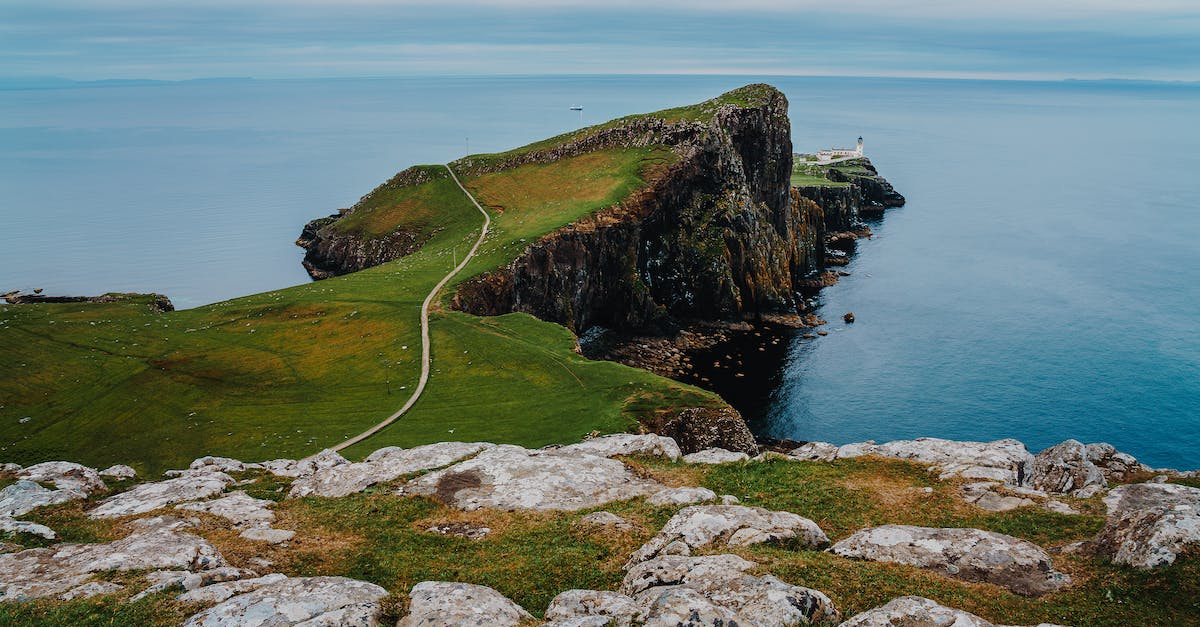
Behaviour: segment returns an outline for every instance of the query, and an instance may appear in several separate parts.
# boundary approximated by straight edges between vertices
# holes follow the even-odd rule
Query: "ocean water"
[[[1181,85],[754,77],[492,77],[281,81],[207,81],[159,84],[93,84],[50,89],[0,89],[0,209],[8,235],[0,249],[0,290],[44,288],[50,294],[93,294],[108,291],[157,291],[188,307],[304,282],[300,250],[291,244],[305,221],[344,207],[407,164],[445,162],[466,153],[502,150],[612,117],[702,100],[748,82],[770,81],[789,95],[795,147],[814,150],[865,138],[867,155],[910,202],[872,224],[877,237],[862,243],[845,279],[820,294],[820,313],[831,322],[829,336],[810,342],[791,334],[744,366],[748,377],[721,390],[767,435],[838,442],[923,436],[975,439],[1017,437],[1036,450],[1067,438],[1109,442],[1153,465],[1200,468],[1200,124],[1200,87]],[[853,310],[858,322],[844,326],[840,314]],[[567,108],[583,104],[583,119]]]

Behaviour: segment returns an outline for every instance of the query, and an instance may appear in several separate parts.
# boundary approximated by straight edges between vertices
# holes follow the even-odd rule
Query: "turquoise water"
[[[1163,85],[735,77],[505,77],[297,81],[219,81],[147,85],[94,85],[42,90],[0,90],[0,206],[8,236],[0,250],[0,290],[42,287],[48,292],[159,291],[187,307],[306,281],[293,240],[306,220],[342,208],[409,163],[445,162],[466,152],[498,151],[577,127],[580,119],[567,106],[584,105],[584,123],[696,101],[758,79],[778,85],[792,102],[793,137],[798,150],[844,145],[863,134],[868,156],[910,201],[873,225],[878,237],[862,244],[846,279],[821,294],[821,311],[833,322],[852,309],[859,320],[850,328],[837,321],[820,341],[793,339],[780,358],[752,365],[761,393],[736,401],[764,433],[837,442],[931,435],[963,439],[1020,438],[1035,450],[1069,437],[1108,441],[1154,465],[1200,467],[1200,245],[1200,124],[1200,88]]]

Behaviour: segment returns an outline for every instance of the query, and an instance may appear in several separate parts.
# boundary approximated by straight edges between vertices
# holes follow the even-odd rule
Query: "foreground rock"
[[[163,481],[140,484],[127,491],[105,499],[100,505],[87,514],[92,518],[113,518],[145,513],[177,503],[205,499],[222,493],[226,486],[234,482],[230,476],[221,472],[200,472]]]
[[[899,626],[926,627],[995,627],[992,623],[968,612],[946,607],[926,598],[914,596],[908,596],[895,599],[885,605],[854,616],[845,622],[839,627],[894,627]]]
[[[750,459],[748,454],[741,452],[735,452],[720,448],[711,448],[689,454],[684,457],[684,462],[695,464],[709,464],[711,465],[744,461]]]
[[[712,624],[773,626],[805,624],[836,620],[839,615],[829,598],[819,591],[788,584],[772,576],[756,577],[745,573],[754,563],[733,555],[693,557],[666,555],[631,566],[622,584],[620,592],[633,598],[646,614],[646,625]],[[722,623],[710,622],[718,619],[726,622]]]
[[[643,620],[643,611],[631,597],[617,592],[575,589],[560,593],[552,600],[543,617],[552,624],[566,625],[572,622],[579,624],[588,624],[583,620],[587,617],[602,618],[601,625],[613,624],[617,627],[629,627],[634,620]]]
[[[243,491],[235,491],[221,498],[208,501],[186,503],[174,506],[177,509],[204,512],[230,520],[236,528],[269,527],[275,520],[275,515],[269,508],[275,503],[264,499],[255,499]]]
[[[333,464],[315,468],[313,472],[296,480],[288,494],[289,498],[316,496],[336,498],[363,491],[372,485],[393,480],[402,475],[445,466],[475,454],[494,445],[483,443],[443,442],[406,449],[391,447],[381,449],[371,454],[364,462],[358,463]]]
[[[224,559],[216,548],[198,536],[163,529],[136,532],[121,540],[100,544],[62,544],[47,548],[29,549],[18,553],[0,554],[0,600],[22,600],[63,594],[90,582],[93,573],[115,570],[119,571],[163,569],[205,570],[224,566]]]
[[[933,571],[960,580],[997,584],[1024,596],[1040,596],[1060,589],[1070,583],[1070,577],[1055,570],[1049,556],[1038,546],[1030,542],[1002,534],[974,529],[932,528],[897,525],[887,525],[863,530],[835,544],[829,551],[844,557],[903,564]]]
[[[1092,542],[1093,547],[1100,553],[1109,557],[1116,563],[1147,569],[1171,565],[1185,549],[1200,547],[1200,489],[1176,484],[1145,483],[1122,486],[1114,489],[1104,499],[1108,512],[1105,526]]]
[[[17,477],[40,483],[50,483],[60,490],[73,490],[88,495],[106,491],[107,487],[96,470],[76,463],[57,461],[51,461],[33,465],[17,472]]]
[[[485,450],[475,457],[442,470],[433,472],[411,481],[399,490],[401,494],[433,496],[452,506],[469,511],[485,507],[508,510],[575,510],[599,506],[611,502],[655,493],[666,487],[656,482],[638,477],[619,461],[584,453],[564,454],[560,451],[534,451],[511,445],[501,445]]]
[[[1034,458],[1030,466],[1026,483],[1029,487],[1049,492],[1090,495],[1095,490],[1106,486],[1107,478],[1100,468],[1090,461],[1086,446],[1075,440],[1068,440],[1040,452]]]
[[[186,620],[185,627],[271,626],[286,625],[326,626],[343,625],[376,625],[382,612],[380,601],[389,594],[381,587],[371,583],[340,577],[299,577],[286,579],[258,587],[250,592],[237,595]]]
[[[730,546],[741,546],[781,540],[795,540],[806,548],[823,548],[829,545],[829,540],[822,530],[812,521],[792,513],[736,505],[689,506],[671,518],[659,533],[631,556],[630,564],[648,560],[658,555],[674,543],[681,549],[690,550],[718,543]]]
[[[679,459],[682,454],[674,439],[654,434],[616,434],[585,440],[579,443],[548,450],[567,455],[572,455],[581,453],[606,457],[639,455],[664,457],[673,461]]]
[[[30,480],[20,480],[0,491],[0,518],[9,518],[26,514],[36,508],[86,498],[85,493],[72,489],[50,490]]]
[[[415,585],[410,594],[410,605],[409,614],[398,622],[397,627],[436,627],[440,626],[485,627],[497,627],[514,626],[533,618],[526,610],[491,588],[466,583],[425,581]]]
[[[1022,485],[1026,465],[1034,458],[1020,441],[1012,439],[1005,439],[989,442],[954,441],[937,438],[920,438],[913,440],[898,440],[879,445],[865,443],[840,447],[838,457],[853,457],[862,454],[874,454],[886,457],[911,460],[931,464],[939,469],[939,478],[943,479],[955,476],[971,479],[990,479],[1013,485]]]

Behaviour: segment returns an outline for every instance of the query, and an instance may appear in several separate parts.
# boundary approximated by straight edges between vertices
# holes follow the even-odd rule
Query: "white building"
[[[860,135],[855,149],[845,148],[834,148],[818,151],[816,154],[819,162],[830,161],[835,159],[859,157],[863,157],[863,139]]]

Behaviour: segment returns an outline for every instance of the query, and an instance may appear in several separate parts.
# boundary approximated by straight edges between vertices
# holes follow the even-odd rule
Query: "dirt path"
[[[446,165],[447,170],[454,181],[462,191],[471,201],[484,217],[483,227],[478,239],[459,264],[438,282],[427,296],[422,304],[420,316],[422,351],[421,371],[418,383],[408,400],[395,412],[382,421],[363,432],[330,448],[335,451],[339,451],[358,443],[374,435],[394,422],[409,410],[418,400],[427,384],[431,368],[431,351],[429,327],[429,308],[441,289],[460,271],[466,266],[476,253],[488,233],[490,225],[490,217],[470,192],[464,187],[450,167]]]

